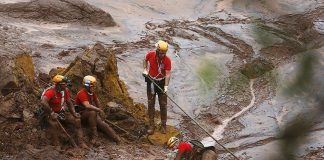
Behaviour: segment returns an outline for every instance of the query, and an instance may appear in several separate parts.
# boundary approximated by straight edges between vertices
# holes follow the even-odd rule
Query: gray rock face
[[[98,26],[105,27],[115,26],[116,24],[110,14],[85,2],[81,0],[34,0],[30,2],[25,2],[10,4],[0,4],[0,12],[10,17],[16,18],[29,19],[41,21],[45,21],[59,23],[80,23],[84,25],[94,25]]]

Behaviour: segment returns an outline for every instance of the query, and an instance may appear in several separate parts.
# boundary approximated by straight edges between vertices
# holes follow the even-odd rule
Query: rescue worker
[[[103,118],[105,114],[104,112],[101,108],[101,105],[97,96],[95,92],[95,89],[97,81],[95,77],[88,75],[83,78],[83,86],[84,86],[77,94],[75,104],[76,102],[76,109],[81,115],[81,119],[87,122],[89,126],[91,131],[90,140],[91,143],[96,145],[97,144],[97,140],[98,134],[97,129],[99,129],[114,140],[117,144],[121,142],[120,138],[110,126],[101,119],[101,115]]]
[[[180,142],[180,140],[176,137],[172,137],[168,140],[167,145],[167,147],[173,151],[176,151],[176,154],[174,160],[216,160],[217,158],[217,154],[216,154],[214,146],[206,147],[199,141],[195,140],[192,140],[188,142]]]
[[[167,110],[167,98],[166,91],[167,93],[171,74],[171,60],[166,54],[168,50],[168,43],[160,40],[155,45],[157,50],[147,52],[143,62],[143,66],[144,70],[142,74],[144,76],[147,83],[147,91],[148,105],[149,127],[147,133],[149,134],[153,134],[155,129],[154,121],[155,107],[155,102],[156,95],[157,93],[160,107],[161,126],[160,131],[162,134],[166,134]],[[150,81],[152,80],[163,90],[161,90]]]
[[[59,135],[61,128],[59,123],[62,122],[73,125],[76,131],[76,135],[78,144],[83,148],[88,148],[88,146],[84,143],[83,138],[83,132],[81,126],[80,114],[76,113],[72,102],[70,96],[70,91],[66,86],[68,81],[67,77],[61,75],[57,75],[53,77],[52,81],[55,85],[51,87],[46,89],[43,93],[41,99],[42,107],[44,111],[45,116],[46,116],[45,120],[46,120],[49,126],[48,133],[51,134],[52,140],[53,145],[58,146],[60,145],[59,139]],[[66,101],[68,109],[63,106]]]

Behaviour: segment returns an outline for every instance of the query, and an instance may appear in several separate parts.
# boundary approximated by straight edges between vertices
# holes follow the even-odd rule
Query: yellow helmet
[[[56,84],[58,83],[65,82],[66,82],[66,77],[61,75],[57,75],[53,77],[52,82]]]
[[[166,53],[168,50],[168,43],[164,41],[160,40],[155,44],[157,50],[159,50],[161,52]]]
[[[83,80],[83,84],[88,87],[93,86],[95,86],[97,81],[96,82],[96,78],[92,76],[88,75],[84,77]]]
[[[168,140],[167,144],[168,148],[173,148],[174,147],[176,143],[180,141],[177,137],[172,137]]]

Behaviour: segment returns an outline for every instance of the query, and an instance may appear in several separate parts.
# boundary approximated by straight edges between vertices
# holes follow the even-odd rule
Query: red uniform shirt
[[[83,102],[87,101],[91,104],[93,105],[94,101],[97,97],[95,93],[94,93],[91,95],[89,95],[86,89],[83,89],[79,91],[76,97],[76,102],[75,100],[76,105],[82,105]]]
[[[185,142],[181,142],[178,147],[178,152],[181,152],[179,153],[184,152],[192,152],[192,147],[189,143]]]
[[[44,93],[44,97],[45,95],[49,100],[49,106],[51,107],[52,111],[57,112],[61,111],[62,107],[62,94],[59,92],[57,92],[55,87],[50,89],[49,89]],[[64,94],[64,101],[66,101],[70,99],[70,93],[68,89],[66,87]]]
[[[149,74],[151,77],[157,79],[166,77],[165,76],[165,71],[167,70],[171,70],[171,61],[169,57],[165,55],[162,60],[162,63],[160,64],[158,63],[156,53],[155,51],[151,51],[146,54],[145,60],[149,62]]]

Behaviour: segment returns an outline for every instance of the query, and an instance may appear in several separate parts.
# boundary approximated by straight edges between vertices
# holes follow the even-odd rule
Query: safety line
[[[223,145],[219,142],[205,129],[195,120],[182,109],[168,94],[164,93],[180,110],[194,122],[206,133],[218,144],[222,147],[236,159],[238,160],[240,159],[233,154],[235,153],[233,153]],[[163,92],[165,91],[161,90],[163,89],[159,87],[149,75],[145,76],[156,86]]]

